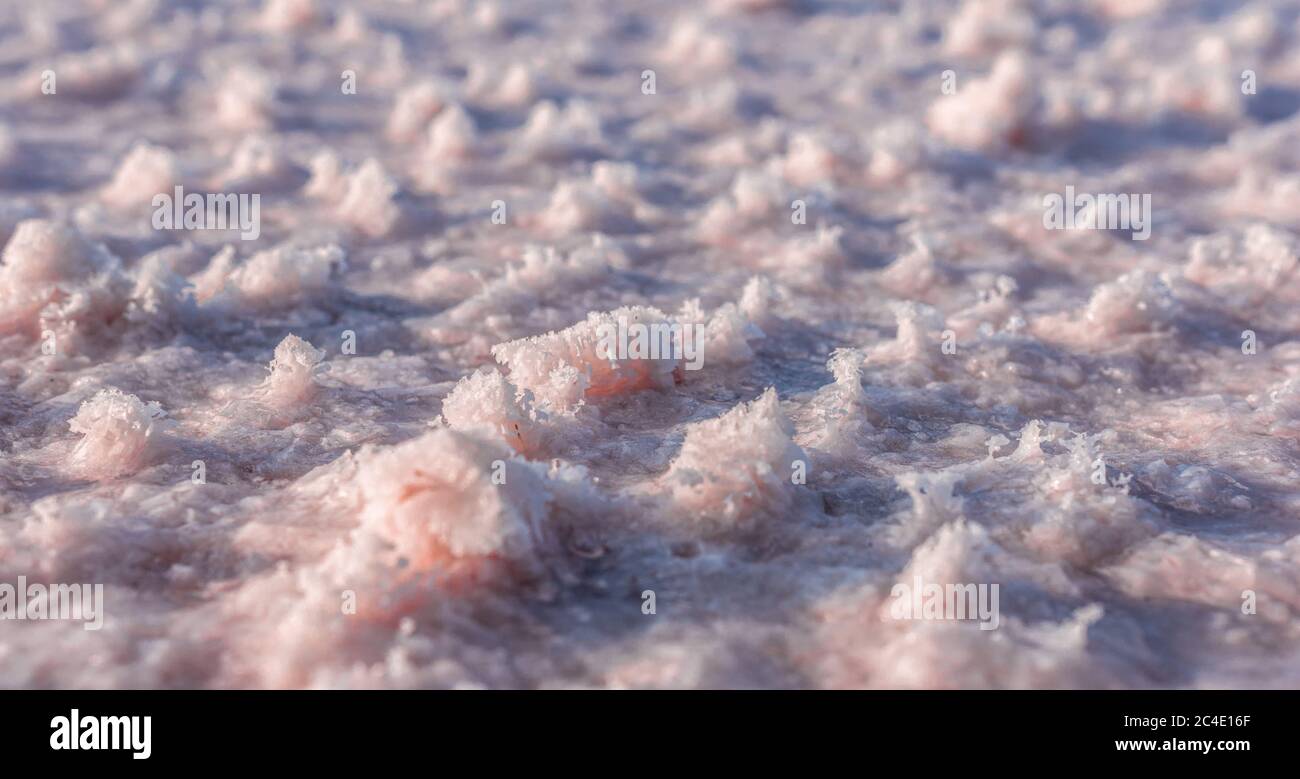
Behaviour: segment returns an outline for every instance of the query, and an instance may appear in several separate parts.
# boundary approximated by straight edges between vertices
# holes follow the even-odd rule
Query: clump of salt
[[[537,443],[535,428],[537,416],[526,393],[521,393],[497,370],[480,370],[469,376],[462,378],[443,402],[442,412],[449,425],[456,430],[479,430],[500,438],[519,452],[524,453],[534,449]]]
[[[317,388],[315,377],[320,371],[325,352],[314,348],[311,344],[295,335],[291,334],[284,338],[276,348],[268,369],[270,373],[260,389],[261,396],[270,403],[281,408],[293,407],[309,402],[315,395]]]
[[[262,26],[273,32],[288,32],[305,29],[319,23],[323,18],[315,0],[267,0],[259,20]]]
[[[571,411],[587,396],[606,396],[653,388],[669,388],[675,384],[674,372],[679,367],[680,355],[664,354],[644,356],[618,353],[618,344],[606,343],[602,350],[602,334],[632,331],[633,326],[669,328],[674,323],[665,313],[653,307],[631,306],[604,313],[590,312],[587,319],[561,331],[498,344],[491,349],[498,362],[508,367],[511,379],[517,386],[531,391],[542,406],[554,411]],[[609,347],[614,347],[615,354],[601,353],[610,351]]]
[[[81,404],[78,412],[69,422],[70,430],[83,436],[72,452],[71,463],[78,473],[91,478],[111,478],[132,473],[147,465],[157,451],[166,426],[165,413],[157,402],[145,403],[136,396],[109,387]]]
[[[972,80],[954,94],[942,98],[930,108],[927,118],[931,130],[939,137],[958,147],[978,151],[996,151],[1024,144],[1035,112],[1040,104],[1039,94],[1031,77],[1029,61],[1023,53],[1008,51],[998,58],[991,73],[985,78]]]
[[[467,80],[466,90],[477,102],[493,107],[518,109],[532,104],[537,98],[541,90],[536,77],[523,63],[514,63],[502,73],[493,62],[476,62],[471,65]]]
[[[275,79],[263,69],[247,64],[241,64],[219,73],[213,72],[212,79],[217,82],[214,90],[217,123],[228,130],[238,131],[269,130],[275,125],[274,110],[279,89]]]
[[[206,305],[255,311],[313,299],[328,288],[335,269],[342,266],[345,260],[344,250],[334,245],[309,248],[284,245],[258,253],[241,265],[236,264],[234,247],[227,246],[214,257],[207,269],[195,277],[196,299]]]
[[[366,235],[372,237],[388,236],[398,225],[402,217],[402,210],[396,199],[399,193],[399,185],[384,169],[379,161],[372,158],[363,163],[360,168],[347,178],[346,188],[335,212],[338,217]]]
[[[778,512],[790,505],[793,496],[792,475],[797,460],[807,464],[807,456],[792,440],[793,426],[780,407],[775,388],[770,388],[757,399],[737,406],[718,418],[693,424],[687,430],[683,446],[665,478],[678,505],[699,514],[702,521],[718,530],[749,523],[765,512]]]
[[[578,155],[602,148],[605,143],[601,122],[593,105],[581,100],[571,100],[562,109],[551,101],[544,101],[534,107],[521,131],[514,152],[522,158],[537,161],[564,161]]]
[[[426,570],[456,558],[487,556],[514,559],[529,558],[541,544],[551,495],[544,478],[528,464],[510,457],[510,450],[501,443],[443,428],[397,446],[381,450],[362,449],[358,479],[362,495],[361,526],[389,543],[418,570]]]
[[[122,209],[139,207],[151,203],[154,196],[162,193],[171,194],[173,188],[178,182],[178,165],[174,154],[166,148],[146,143],[134,145],[119,166],[112,179],[101,192],[101,198],[110,206]]]
[[[415,141],[435,116],[447,106],[445,89],[431,80],[424,80],[401,90],[397,95],[395,103],[387,121],[386,133],[391,140],[402,142]]]
[[[1148,331],[1162,324],[1171,318],[1175,310],[1176,301],[1164,276],[1139,269],[1122,275],[1114,281],[1100,285],[1095,290],[1084,312],[1084,317],[1099,335],[1113,335]]]
[[[20,222],[5,248],[0,273],[0,333],[21,332],[38,335],[45,330],[69,334],[81,327],[88,329],[106,326],[116,319],[126,307],[129,283],[121,272],[120,261],[101,245],[89,243],[75,229],[54,221],[31,219]]]

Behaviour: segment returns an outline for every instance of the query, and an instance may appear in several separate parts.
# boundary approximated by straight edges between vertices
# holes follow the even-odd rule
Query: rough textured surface
[[[90,0],[0,8],[0,579],[105,583],[107,617],[100,632],[67,622],[0,622],[0,687],[447,686],[1294,686],[1300,683],[1300,72],[1300,9],[1292,2],[1001,0],[986,2],[375,2]],[[591,333],[620,312],[643,320],[707,326],[703,366],[600,359]],[[890,587],[914,578],[1001,585],[1001,624],[890,619]],[[1152,194],[1152,235],[1043,228],[1043,196],[1065,190]],[[153,229],[150,200],[174,188],[261,195],[261,232]],[[1255,94],[1242,93],[1242,70],[1258,74]],[[57,74],[56,94],[41,93],[44,70]]]

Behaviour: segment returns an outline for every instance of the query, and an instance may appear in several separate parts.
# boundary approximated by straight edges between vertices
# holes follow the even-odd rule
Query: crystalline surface
[[[717,687],[1197,687],[1300,686],[1300,29],[1287,2],[1201,3],[944,0],[891,3],[666,0],[662,2],[234,0],[207,4],[0,2],[0,40],[9,80],[0,113],[0,578],[105,584],[107,616],[100,632],[69,621],[0,621],[0,687]],[[1151,194],[1151,232],[1045,228],[1043,198],[1069,186],[1079,192]],[[260,195],[260,231],[153,228],[150,203],[179,185],[188,192]],[[998,622],[898,617],[898,590],[919,581],[999,586]],[[604,354],[599,340],[607,327],[641,326],[702,354]]]

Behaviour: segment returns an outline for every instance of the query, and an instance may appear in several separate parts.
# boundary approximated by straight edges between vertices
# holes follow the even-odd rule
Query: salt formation
[[[1198,239],[1192,243],[1189,260],[1183,272],[1184,276],[1224,297],[1228,305],[1242,314],[1248,314],[1251,308],[1274,300],[1295,302],[1300,294],[1300,286],[1295,280],[1300,272],[1300,259],[1293,236],[1264,224],[1253,224],[1240,235],[1218,234]]]
[[[725,303],[710,315],[706,315],[697,298],[684,303],[675,318],[676,323],[689,324],[703,333],[701,361],[707,360],[710,365],[737,365],[746,363],[754,358],[754,343],[767,337],[757,322],[766,318],[771,284],[763,277],[754,277],[746,284],[739,303]]]
[[[524,248],[520,263],[508,265],[501,276],[485,284],[480,291],[464,300],[446,313],[448,319],[462,326],[476,326],[486,313],[497,311],[522,314],[546,303],[553,303],[569,295],[605,281],[613,267],[626,265],[626,259],[615,249],[597,238],[591,246],[581,247],[566,255],[550,247],[531,245]]]
[[[593,165],[590,181],[564,181],[557,186],[545,210],[537,221],[547,230],[556,235],[563,235],[582,230],[592,230],[608,233],[629,232],[636,228],[642,220],[652,218],[652,212],[639,197],[636,170],[634,166],[599,162]]]
[[[0,333],[23,332],[33,337],[49,332],[72,338],[96,334],[111,325],[125,308],[127,283],[121,273],[120,262],[101,245],[91,244],[72,228],[51,221],[34,219],[21,222],[5,247],[0,272]]]
[[[964,3],[944,31],[944,44],[948,52],[958,56],[967,56],[994,53],[1008,47],[1030,45],[1039,32],[1037,22],[1021,0],[993,0],[982,3]]]
[[[1165,0],[943,0],[868,4],[735,0],[583,3],[581,14],[542,0],[403,2],[284,0],[215,4],[67,0],[0,23],[14,82],[0,142],[0,577],[104,582],[111,618],[97,635],[72,622],[0,629],[0,688],[461,687],[1300,687],[1300,341],[1300,33],[1286,4],[1253,0],[1205,14]],[[185,191],[261,194],[258,231],[154,227],[151,197]],[[1141,197],[1150,234],[1044,225],[1044,197],[1067,191]],[[916,582],[1000,590],[997,612],[975,619],[906,616],[894,589]],[[658,593],[658,613],[642,613],[644,591]]]
[[[138,47],[132,44],[104,45],[82,51],[57,55],[53,60],[25,75],[21,82],[34,99],[44,97],[42,69],[48,69],[57,75],[56,94],[92,103],[110,102],[123,98],[136,86],[143,72],[142,57]]]
[[[218,308],[262,310],[287,304],[314,300],[328,289],[332,274],[344,264],[345,255],[339,246],[306,248],[284,245],[276,248],[256,253],[242,264],[236,264],[234,247],[227,246],[212,259],[207,269],[195,278],[196,296],[200,303]]]
[[[262,188],[277,189],[284,188],[296,180],[301,173],[276,141],[262,134],[252,134],[244,137],[232,151],[227,168],[219,174],[217,182],[222,189],[241,191]]]
[[[1087,322],[1098,329],[1102,334],[1111,335],[1149,330],[1160,325],[1172,315],[1175,303],[1168,285],[1164,279],[1142,270],[1138,270],[1123,275],[1114,281],[1097,287],[1083,314]]]
[[[267,401],[278,408],[290,408],[309,402],[316,394],[318,387],[315,378],[320,371],[325,353],[297,336],[290,334],[283,339],[277,347],[268,368],[270,374],[260,388],[260,395]]]
[[[389,116],[386,131],[388,136],[395,141],[408,142],[416,140],[432,119],[448,105],[442,88],[435,82],[426,80],[407,87],[399,91],[393,108]]]
[[[687,65],[713,71],[720,71],[734,65],[737,55],[736,47],[726,36],[718,32],[709,30],[701,20],[683,17],[673,27],[662,48],[662,55],[665,61],[677,65]]]
[[[982,79],[973,79],[952,95],[943,97],[932,106],[927,116],[929,126],[936,135],[958,147],[982,151],[991,151],[1024,145],[1028,142],[1034,115],[1039,106],[1039,99],[1027,58],[1019,52],[1007,52],[1000,56],[988,76]]]
[[[130,474],[149,464],[152,457],[158,453],[165,429],[165,413],[157,402],[145,403],[135,396],[114,388],[101,391],[81,405],[77,413],[69,422],[70,430],[83,436],[71,453],[70,462],[78,474],[94,479],[106,479]]]
[[[880,274],[880,281],[882,286],[897,296],[914,298],[929,291],[934,286],[944,280],[947,273],[935,255],[930,245],[920,236],[912,236],[912,247],[903,253]]]
[[[311,198],[334,203],[338,202],[346,186],[342,162],[333,151],[326,149],[316,153],[309,162],[309,178],[303,189],[303,194]]]
[[[276,32],[286,32],[307,27],[319,21],[320,13],[314,0],[268,0],[263,9],[260,21],[268,30]]]
[[[156,252],[141,259],[136,276],[135,285],[130,295],[127,318],[136,322],[146,322],[164,326],[177,324],[184,318],[193,315],[195,304],[190,282],[175,271],[164,255]]]
[[[114,207],[126,209],[149,204],[154,196],[160,193],[169,193],[180,180],[175,155],[165,148],[148,144],[136,144],[129,152],[101,194],[105,202]]]
[[[848,175],[848,161],[845,154],[836,148],[835,141],[810,132],[799,132],[790,139],[787,153],[779,162],[784,178],[793,185],[803,187],[815,187]]]
[[[274,108],[279,88],[274,78],[267,72],[253,65],[239,64],[222,72],[215,88],[215,106],[217,123],[231,131],[258,131],[271,129],[275,123]]]
[[[862,383],[865,355],[860,349],[842,348],[832,353],[827,362],[827,368],[835,379],[833,383],[819,390],[814,406],[819,426],[810,436],[817,451],[839,456],[851,456],[857,453],[861,437],[873,428],[868,418],[868,401]]]
[[[370,159],[347,178],[343,195],[336,208],[337,217],[351,225],[364,234],[371,237],[385,237],[397,228],[402,218],[402,210],[397,198],[400,190],[396,181],[391,178],[377,160]]]
[[[942,329],[945,324],[941,314],[933,307],[925,304],[909,301],[893,306],[897,327],[895,340],[882,343],[870,350],[869,357],[873,362],[901,365],[913,383],[927,381],[946,366],[943,345]]]
[[[790,202],[784,187],[776,177],[762,171],[745,170],[737,174],[729,193],[714,200],[700,221],[701,236],[709,241],[725,244],[733,242],[737,233],[758,220],[770,219],[789,208]]]
[[[670,354],[659,354],[651,357],[599,353],[602,328],[628,329],[632,326],[655,327],[667,331],[674,323],[666,314],[652,307],[630,306],[603,313],[591,312],[586,319],[564,330],[495,345],[491,351],[497,361],[508,368],[510,378],[517,386],[531,391],[542,406],[555,411],[572,411],[587,397],[601,397],[654,388],[671,388],[680,372],[681,358]]]
[[[424,157],[430,164],[439,165],[455,164],[467,160],[475,154],[478,142],[478,134],[475,122],[462,106],[453,104],[444,109],[428,126],[425,142]]]
[[[929,152],[925,145],[925,133],[914,120],[898,118],[872,129],[867,143],[870,149],[866,170],[867,180],[874,185],[887,185],[899,182],[909,174],[921,167]]]
[[[775,390],[769,387],[758,399],[737,406],[718,418],[697,423],[689,427],[681,450],[665,478],[677,504],[706,528],[721,529],[745,525],[766,513],[777,514],[791,505],[793,488],[792,476],[798,462],[807,463],[806,454],[790,439],[794,429],[780,407]]]
[[[450,557],[487,556],[515,559],[528,557],[544,544],[546,519],[550,496],[543,479],[526,465],[509,458],[508,448],[450,430],[437,430],[399,446],[362,454],[357,477],[362,491],[361,525],[398,549],[418,569],[427,569]]]
[[[481,370],[461,379],[443,403],[443,416],[451,427],[458,430],[481,429],[504,440],[518,452],[525,453],[535,450],[537,443],[537,412],[529,408],[529,399],[506,380],[497,370]]]
[[[513,63],[503,71],[493,63],[478,62],[472,66],[467,78],[466,91],[480,103],[499,108],[520,108],[529,106],[535,101],[540,92],[540,88],[532,71],[526,66],[520,63]]]
[[[537,104],[529,114],[528,118],[518,137],[515,153],[524,158],[536,161],[563,159],[576,155],[589,154],[600,149],[604,144],[604,135],[600,120],[589,104],[580,100],[572,100],[561,107],[549,100]]]

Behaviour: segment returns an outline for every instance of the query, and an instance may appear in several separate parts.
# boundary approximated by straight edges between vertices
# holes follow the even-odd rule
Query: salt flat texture
[[[0,621],[0,687],[1195,687],[1300,686],[1300,5],[1140,0],[507,2],[93,1],[2,4],[0,35],[0,582],[104,583],[106,619],[98,632],[75,621]],[[891,589],[916,579],[1000,586],[1000,622],[893,618]],[[1044,229],[1044,196],[1075,191],[1151,195],[1150,232]],[[152,198],[183,191],[259,195],[257,238],[232,230],[154,229]],[[700,371],[672,358],[604,360],[595,333],[617,320],[705,328]]]

